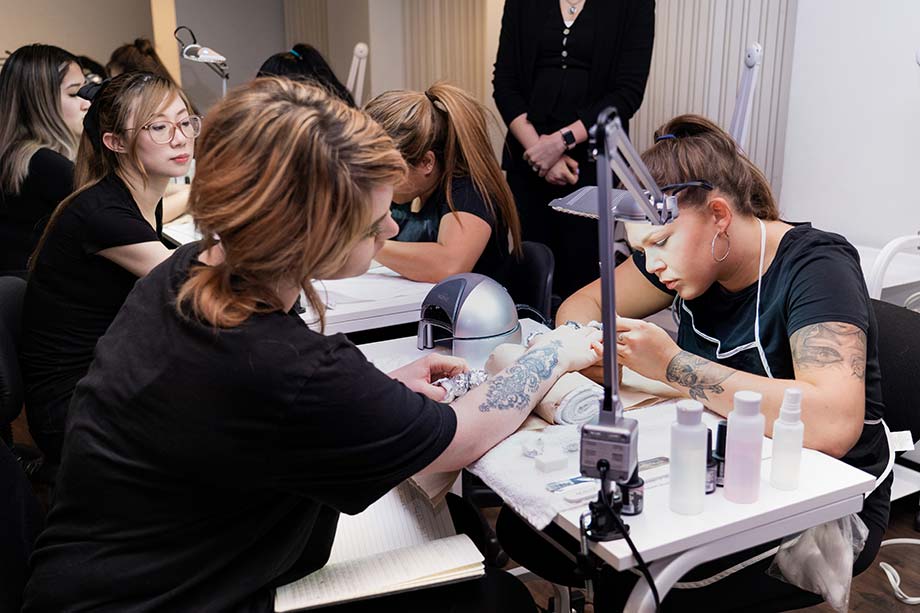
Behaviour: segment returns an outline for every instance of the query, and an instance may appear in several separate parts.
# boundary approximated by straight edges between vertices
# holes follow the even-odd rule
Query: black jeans
[[[25,407],[30,433],[36,444],[45,456],[45,463],[49,465],[56,465],[60,463],[67,413],[70,406],[71,394],[64,399],[48,402],[31,401],[27,398]]]

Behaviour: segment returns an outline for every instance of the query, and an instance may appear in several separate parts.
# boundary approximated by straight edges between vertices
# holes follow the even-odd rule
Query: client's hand
[[[390,377],[401,382],[410,389],[422,394],[435,401],[441,401],[444,397],[446,392],[444,388],[430,384],[444,377],[451,377],[469,370],[467,363],[461,358],[433,353],[388,373]]]
[[[642,375],[666,383],[666,372],[668,363],[681,350],[665,330],[654,324],[641,320],[619,317],[617,321],[616,348],[619,360],[632,370]]]
[[[558,357],[566,372],[581,370],[595,363],[602,350],[602,332],[594,327],[585,327],[578,329],[563,325],[551,331],[539,335],[534,338],[531,349],[550,344],[556,344]]]
[[[603,359],[603,344],[601,344],[598,360],[592,365],[581,370],[580,373],[586,377],[600,384],[604,384]],[[617,368],[618,383],[622,385],[623,377],[623,364],[618,361]]]

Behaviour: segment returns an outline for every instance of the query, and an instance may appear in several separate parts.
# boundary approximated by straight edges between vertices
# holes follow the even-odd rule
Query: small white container
[[[773,487],[780,490],[794,490],[798,488],[800,475],[800,470],[804,432],[804,425],[801,420],[801,391],[796,388],[789,388],[785,390],[783,403],[780,410],[779,418],[774,422],[773,433],[773,445],[770,482]]]
[[[708,430],[701,420],[703,408],[702,404],[694,400],[682,400],[677,403],[677,420],[671,425],[670,454],[669,507],[672,511],[685,515],[694,515],[703,512],[705,492],[707,461],[707,436]]]
[[[726,442],[724,493],[726,499],[736,503],[748,504],[756,502],[759,498],[761,479],[762,450],[765,421],[760,411],[762,394],[750,391],[739,391],[734,394],[734,409],[729,415]]]

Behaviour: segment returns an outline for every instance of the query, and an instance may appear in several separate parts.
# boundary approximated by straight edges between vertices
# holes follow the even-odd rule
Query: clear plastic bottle
[[[677,420],[671,425],[670,456],[669,505],[672,511],[686,515],[700,514],[703,510],[706,481],[707,459],[707,436],[708,430],[701,420],[703,408],[702,404],[694,400],[682,400],[677,403]]]
[[[799,484],[800,469],[804,430],[804,425],[801,420],[801,391],[796,388],[789,388],[785,390],[783,403],[780,410],[779,418],[774,422],[773,433],[773,445],[770,482],[774,488],[782,490],[796,490]]]
[[[762,450],[765,420],[760,411],[762,395],[751,391],[739,391],[734,394],[734,407],[728,418],[725,465],[724,493],[725,498],[733,502],[747,504],[756,502],[759,497],[761,478]]]

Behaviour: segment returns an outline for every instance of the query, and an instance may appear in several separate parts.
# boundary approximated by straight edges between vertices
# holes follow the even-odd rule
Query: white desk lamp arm
[[[734,110],[729,131],[739,148],[743,150],[746,148],[751,119],[754,96],[759,77],[763,54],[762,46],[755,41],[746,49],[742,67],[743,73],[736,98]]]
[[[357,106],[360,107],[362,103],[363,91],[367,59],[369,55],[369,48],[366,43],[360,42],[355,45],[351,64],[346,84],[346,88],[352,95]]]

